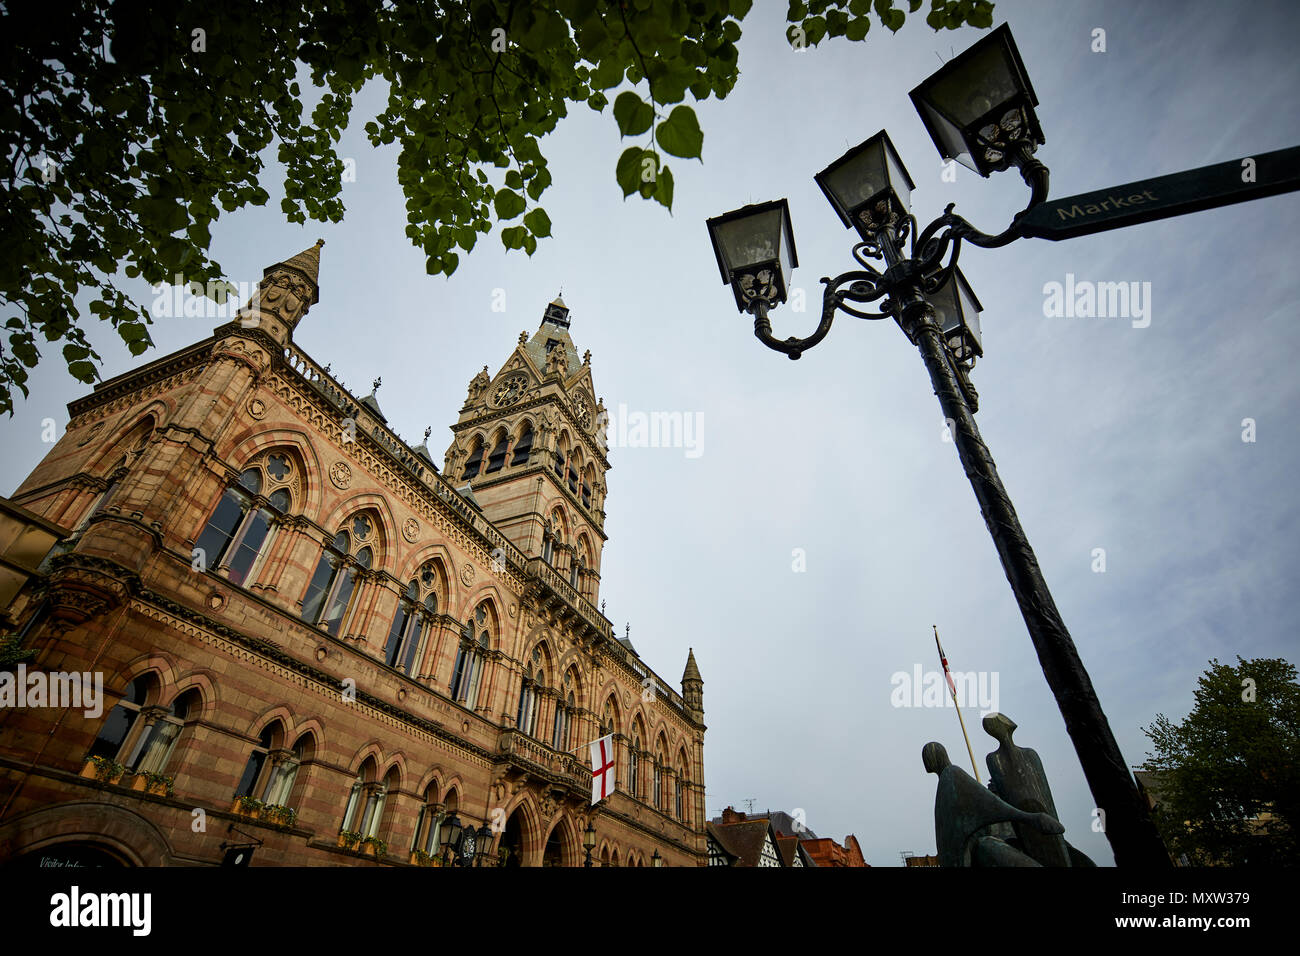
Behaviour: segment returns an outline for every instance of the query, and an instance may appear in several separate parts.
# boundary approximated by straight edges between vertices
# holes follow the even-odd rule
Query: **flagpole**
[[[955,686],[949,674],[948,664],[937,634],[937,625],[933,625],[936,643],[946,682],[949,687],[951,696],[958,715],[959,721],[971,761],[975,779],[982,784],[970,741],[965,726],[960,706],[957,700]]]

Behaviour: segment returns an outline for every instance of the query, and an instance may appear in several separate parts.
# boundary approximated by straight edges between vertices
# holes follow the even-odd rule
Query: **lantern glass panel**
[[[777,259],[781,244],[781,210],[773,208],[714,225],[713,230],[726,270],[733,273]]]

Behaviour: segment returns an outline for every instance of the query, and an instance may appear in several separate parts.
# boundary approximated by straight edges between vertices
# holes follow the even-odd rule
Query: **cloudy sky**
[[[827,340],[796,363],[760,346],[718,276],[704,220],[747,203],[788,197],[800,260],[793,282],[815,298],[821,277],[852,268],[851,241],[811,177],[848,148],[886,127],[916,183],[912,209],[924,225],[949,203],[984,230],[999,231],[1026,196],[1014,171],[984,180],[960,166],[951,183],[906,93],[981,31],[932,32],[917,15],[895,36],[875,25],[865,42],[832,41],[798,54],[784,44],[784,2],[759,0],[744,25],[737,90],[697,107],[705,134],[703,163],[674,160],[675,210],[621,196],[613,170],[622,145],[612,118],[578,106],[543,145],[556,182],[543,199],[555,229],[530,260],[487,236],[450,279],[425,275],[422,254],[408,244],[393,151],[369,148],[359,113],[340,150],[358,163],[344,224],[287,225],[278,214],[277,181],[267,208],[230,215],[214,231],[214,255],[234,281],[256,282],[263,268],[324,237],[320,297],[295,340],[361,395],[382,374],[381,404],[395,430],[415,444],[428,424],[439,462],[471,376],[486,363],[494,372],[562,286],[578,350],[591,349],[596,389],[612,412],[685,412],[698,427],[697,448],[612,448],[601,597],[651,667],[675,683],[693,646],[705,681],[707,804],[800,809],[820,836],[856,834],[871,865],[898,865],[900,851],[934,852],[933,779],[921,768],[921,746],[934,739],[969,766],[953,709],[891,706],[892,674],[937,667],[931,625],[938,625],[953,669],[997,675],[997,707],[1019,723],[1018,742],[1041,753],[1068,838],[1100,863],[1113,862],[1105,838],[1091,830],[1092,799],[916,352],[895,325],[840,317]],[[1298,657],[1294,589],[1300,567],[1296,361],[1300,354],[1295,230],[1300,198],[1293,194],[1063,242],[1024,240],[1002,250],[963,249],[962,267],[984,305],[979,422],[1129,765],[1141,763],[1149,744],[1141,729],[1159,712],[1180,720],[1210,658]],[[1298,12],[1292,2],[1143,4],[1000,2],[994,23],[1009,21],[1038,95],[1054,197],[1072,194],[1300,144]],[[42,420],[67,421],[66,403],[83,394],[51,347],[16,415],[1,423],[0,491],[10,493],[43,456]],[[1077,280],[1150,283],[1150,320],[1045,317],[1045,283]],[[172,318],[155,324],[153,359],[208,335],[213,320]],[[811,333],[816,306],[773,313],[777,337]],[[136,360],[100,331],[106,379]],[[981,764],[994,743],[979,728],[978,705],[966,717]],[[1091,52],[1094,28],[1105,29],[1105,53]],[[1255,420],[1255,442],[1242,441],[1245,418]]]

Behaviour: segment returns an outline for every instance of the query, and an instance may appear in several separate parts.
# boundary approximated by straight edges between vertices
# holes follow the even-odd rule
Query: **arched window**
[[[502,431],[488,458],[486,473],[492,473],[500,470],[504,467],[507,453],[508,435]]]
[[[227,489],[197,540],[194,555],[206,569],[224,571],[232,583],[242,585],[251,580],[259,557],[267,550],[279,517],[290,510],[292,499],[291,490],[297,480],[295,470],[287,454],[271,453],[244,470],[235,486]]]
[[[373,561],[373,552],[370,546],[362,544],[374,537],[374,522],[364,514],[355,517],[350,523],[351,534],[346,530],[340,530],[330,545],[325,548],[319,560],[303,601],[302,619],[313,625],[322,627],[332,636],[338,636],[354,590],[357,572],[370,568]]]
[[[479,692],[491,645],[487,604],[480,604],[463,630],[450,688],[452,698],[470,709],[477,707]]]
[[[601,736],[613,734],[617,731],[617,713],[614,698],[612,694],[606,701],[603,709],[601,731]]]
[[[575,697],[571,690],[565,700],[557,700],[553,728],[552,745],[553,749],[563,752],[569,750],[569,741],[572,716],[575,710]],[[569,678],[566,673],[566,683]]]
[[[662,769],[660,761],[657,757],[653,764],[653,798],[655,809],[662,809]]]
[[[510,464],[514,466],[524,465],[528,463],[533,442],[533,430],[530,423],[525,422],[519,437],[516,442]]]
[[[641,795],[639,766],[640,762],[640,737],[634,734],[629,753],[629,785],[631,794],[639,799]]]
[[[377,770],[372,758],[367,758],[354,781],[345,812],[341,830],[360,834],[363,839],[377,835],[387,794],[387,784],[376,781]],[[395,770],[389,774],[389,780],[393,779]]]
[[[417,578],[410,581],[394,619],[385,648],[385,661],[388,666],[396,668],[414,678],[420,647],[433,629],[433,618],[438,609],[437,575],[432,565],[426,565]]]
[[[83,531],[92,519],[104,511],[111,502],[128,470],[125,459],[122,459],[109,475],[107,479],[107,485],[97,498],[93,506],[87,511],[86,515],[76,529],[77,534]]]
[[[675,781],[675,815],[678,820],[684,820],[684,785],[679,771]]]
[[[568,451],[568,440],[566,434],[562,434],[560,438],[557,442],[553,457],[553,472],[562,480],[564,476]]]
[[[312,742],[311,734],[305,734],[299,738],[291,752],[273,755],[273,760],[279,759],[274,764],[262,799],[267,805],[288,806],[294,785],[302,762],[308,756]]]
[[[275,747],[278,724],[273,722],[263,730],[247,761],[234,795],[235,797],[254,796],[258,790],[258,784],[262,779],[270,751]]]
[[[116,760],[124,750],[128,739],[136,728],[142,710],[145,706],[149,690],[154,681],[150,675],[141,675],[129,684],[121,700],[110,712],[87,756],[101,757],[108,760]]]
[[[523,677],[516,726],[522,732],[535,737],[540,697],[540,687],[545,683],[544,672],[540,666],[541,653],[540,646],[533,649],[533,662],[538,665],[535,673],[531,662],[527,665]]]
[[[475,438],[471,450],[470,457],[467,459],[464,471],[462,475],[462,479],[470,479],[478,476],[481,465],[484,455],[484,446],[482,438]]]
[[[581,497],[583,506],[587,508],[591,507],[591,500],[592,489],[594,482],[594,470],[589,463],[583,474],[581,488]]]
[[[162,773],[168,762],[187,718],[198,711],[202,701],[197,690],[191,689],[178,697],[165,707],[147,708],[142,712],[148,729],[139,735],[126,760],[121,761],[128,770],[140,773]]]
[[[440,807],[437,801],[437,783],[431,783],[426,789],[412,844],[412,850],[419,850],[431,857],[438,855],[441,842],[441,829],[443,821],[457,809],[457,796],[454,790],[448,795],[447,805]]]

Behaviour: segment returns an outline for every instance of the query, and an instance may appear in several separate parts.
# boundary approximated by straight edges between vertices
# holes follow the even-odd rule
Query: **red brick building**
[[[40,671],[100,675],[106,699],[98,716],[64,705],[0,710],[0,859],[36,862],[43,858],[138,865],[219,864],[229,843],[257,844],[252,864],[426,863],[444,856],[448,820],[479,829],[482,859],[517,865],[580,865],[587,824],[596,830],[595,861],[611,865],[704,865],[703,682],[690,654],[679,694],[648,667],[598,609],[607,469],[603,408],[593,390],[589,352],[579,360],[563,302],[551,303],[536,334],[524,333],[497,373],[474,376],[440,474],[425,444],[411,448],[389,429],[374,393],[358,400],[291,340],[295,327],[318,301],[319,245],[268,269],[253,301],[205,340],[101,384],[71,405],[68,429],[13,496],[14,503],[65,537],[4,612]],[[614,793],[590,813],[588,742],[612,733]]]

